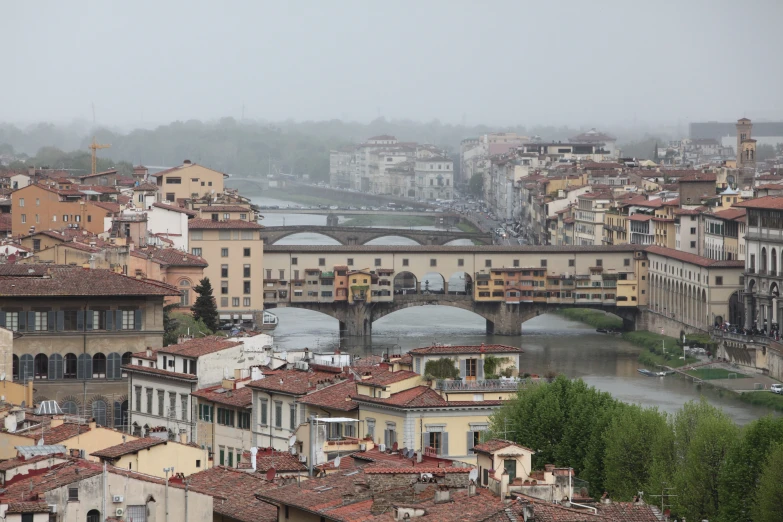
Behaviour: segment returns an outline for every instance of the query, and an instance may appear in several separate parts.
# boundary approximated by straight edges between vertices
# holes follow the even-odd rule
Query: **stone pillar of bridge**
[[[372,315],[370,306],[362,303],[360,304],[350,304],[345,306],[340,312],[338,318],[340,322],[340,337],[370,337],[372,333]]]
[[[507,305],[504,303],[499,303],[497,312],[487,318],[487,334],[515,336],[521,334],[522,323],[539,314],[537,310],[527,305]]]

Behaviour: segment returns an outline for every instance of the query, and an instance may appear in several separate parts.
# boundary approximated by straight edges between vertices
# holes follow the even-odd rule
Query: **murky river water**
[[[687,402],[703,396],[711,403],[723,408],[737,423],[744,424],[769,413],[767,409],[748,405],[708,388],[699,388],[680,377],[650,378],[637,373],[639,348],[616,337],[597,333],[590,327],[552,315],[544,315],[523,324],[521,336],[486,336],[484,319],[467,311],[449,307],[429,306],[404,309],[374,322],[372,339],[358,345],[355,340],[339,340],[337,320],[316,312],[291,308],[273,310],[281,322],[274,332],[275,345],[281,349],[307,347],[318,349],[333,349],[339,347],[356,355],[379,354],[388,350],[405,352],[411,349],[437,342],[451,344],[502,343],[521,347],[524,351],[520,371],[544,375],[549,370],[573,377],[577,377],[623,401],[657,407],[666,412],[674,412]],[[326,216],[292,214],[268,214],[262,222],[266,226],[294,225],[326,225]],[[277,244],[338,244],[334,240],[315,234],[298,234],[287,238]],[[252,201],[259,205],[278,205],[282,207],[293,203],[256,196]],[[399,237],[377,239],[374,244],[417,244],[411,240]],[[426,229],[434,227],[414,227]]]

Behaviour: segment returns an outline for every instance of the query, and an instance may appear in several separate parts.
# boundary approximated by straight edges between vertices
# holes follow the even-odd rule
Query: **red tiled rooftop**
[[[27,269],[36,270],[36,276],[9,276],[0,271],[0,293],[7,296],[164,296],[179,295],[179,291],[173,286],[157,281],[133,278],[104,269],[85,269],[80,267],[46,266],[39,270],[33,265],[24,265]]]
[[[426,386],[418,386],[393,394],[387,398],[371,397],[362,395],[358,395],[353,399],[356,401],[387,405],[392,407],[411,408],[446,407],[468,407],[473,406],[477,407],[496,406],[504,402],[499,400],[475,401],[447,401],[439,394],[434,390]]]
[[[356,382],[348,380],[340,383],[327,386],[319,390],[314,391],[299,399],[298,403],[324,408],[345,411],[351,411],[357,409],[358,405],[351,399],[357,395],[356,388]]]
[[[284,370],[265,377],[259,380],[252,381],[245,386],[261,390],[285,393],[295,395],[303,395],[314,389],[318,382],[332,383],[335,375],[332,373],[313,371],[289,370]]]
[[[745,208],[729,208],[724,210],[720,211],[714,213],[713,216],[721,219],[730,220],[735,220],[740,218],[744,218],[747,212]]]
[[[376,387],[382,387],[409,379],[420,378],[420,375],[412,371],[402,370],[394,372],[389,370],[390,366],[385,364],[364,371],[371,373],[371,377],[367,378],[363,377],[359,384]]]
[[[733,207],[738,208],[767,209],[774,209],[778,210],[783,209],[783,196],[764,196],[766,197],[757,198],[733,204]]]
[[[179,344],[175,344],[157,349],[161,353],[174,354],[186,357],[198,357],[238,346],[244,343],[233,341],[228,341],[225,337],[208,336],[207,337],[192,339]]]
[[[213,502],[213,513],[217,515],[242,522],[277,522],[277,509],[273,506],[256,498],[255,493],[276,487],[262,476],[221,466],[216,467],[193,474],[188,477],[188,481],[191,486],[207,492],[216,499]]]
[[[674,249],[653,245],[645,248],[648,253],[661,255],[678,260],[703,267],[726,268],[735,268],[744,267],[745,263],[741,260],[719,261],[704,257],[695,254],[679,251]]]
[[[125,364],[121,367],[127,370],[163,377],[168,377],[190,381],[196,381],[198,380],[196,375],[182,373],[165,370],[153,367],[144,366],[135,364]]]
[[[185,214],[189,216],[194,217],[198,215],[198,213],[194,211],[179,206],[158,202],[152,203],[152,207],[164,209]]]
[[[191,395],[207,401],[232,406],[243,408],[252,406],[252,390],[246,387],[243,387],[238,389],[228,390],[221,385],[217,385],[192,392]]]
[[[474,446],[474,451],[485,453],[493,453],[511,446],[515,446],[529,451],[534,452],[533,450],[524,446],[518,444],[512,441],[501,439],[492,439]]]
[[[96,451],[90,454],[93,456],[109,459],[116,459],[125,455],[136,453],[142,450],[147,449],[160,444],[164,444],[168,441],[155,437],[145,437],[123,443]]]
[[[266,473],[269,469],[273,468],[278,472],[283,472],[287,473],[305,471],[307,470],[307,466],[300,462],[297,456],[293,455],[288,452],[265,449],[260,449],[256,455],[256,473]],[[243,452],[241,469],[251,469],[251,453],[248,451]]]

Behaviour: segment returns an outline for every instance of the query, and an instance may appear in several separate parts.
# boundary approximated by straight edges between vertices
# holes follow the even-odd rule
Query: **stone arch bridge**
[[[416,306],[448,306],[468,310],[486,319],[486,330],[488,335],[520,335],[522,323],[540,315],[552,312],[563,307],[579,307],[599,309],[618,316],[623,320],[624,330],[634,330],[639,308],[592,304],[564,304],[530,303],[509,304],[502,302],[490,302],[474,301],[471,295],[448,294],[399,294],[394,296],[393,302],[382,302],[350,304],[346,303],[291,302],[283,304],[265,304],[265,308],[270,310],[275,306],[293,307],[315,311],[331,316],[339,321],[340,333],[341,337],[369,337],[372,333],[372,323],[381,318],[397,311]]]
[[[374,239],[390,236],[396,236],[411,239],[421,245],[441,246],[458,239],[468,239],[477,244],[492,245],[492,234],[439,230],[435,231],[398,228],[327,226],[304,225],[300,226],[266,227],[261,230],[261,237],[265,245],[272,245],[284,238],[298,233],[315,233],[329,237],[336,240],[342,245],[364,245]]]

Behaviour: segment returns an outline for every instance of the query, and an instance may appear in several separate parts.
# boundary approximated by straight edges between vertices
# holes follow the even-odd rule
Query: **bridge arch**
[[[393,280],[393,292],[395,295],[400,294],[414,294],[418,292],[418,279],[412,272],[404,271],[396,274]]]
[[[293,236],[319,236],[327,238],[333,240],[338,245],[342,245],[344,244],[338,236],[330,234],[327,232],[317,231],[309,232],[301,230],[292,230],[291,232],[285,233],[277,238],[271,243],[272,245],[279,244],[287,244],[280,242],[284,240],[292,237]]]
[[[420,292],[430,294],[441,294],[446,293],[447,283],[447,279],[439,272],[435,271],[431,271],[426,273],[421,277]]]
[[[463,271],[461,272],[456,272],[450,276],[447,282],[448,284],[448,289],[447,293],[457,295],[472,295],[472,278],[468,272]]]
[[[391,243],[381,241],[384,239],[389,238],[394,238],[405,239],[411,242],[410,245],[413,246],[421,246],[422,244],[420,241],[403,233],[395,234],[390,233],[371,238],[363,243],[363,245],[387,245]]]

